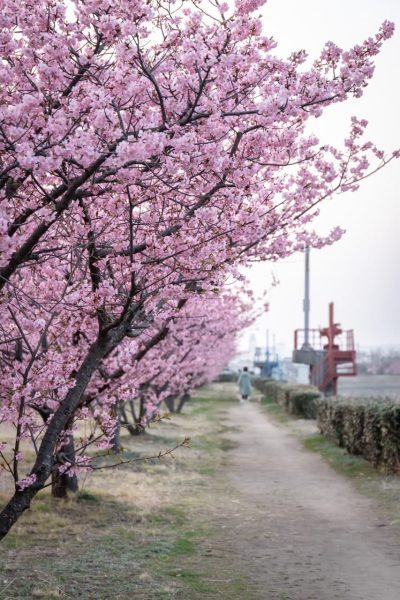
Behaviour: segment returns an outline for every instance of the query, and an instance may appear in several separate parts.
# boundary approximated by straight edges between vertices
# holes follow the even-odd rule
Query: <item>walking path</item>
[[[229,412],[230,425],[238,428],[238,433],[228,435],[239,445],[232,453],[228,469],[228,476],[236,492],[230,501],[238,503],[235,517],[230,519],[228,535],[238,554],[245,557],[249,575],[265,600],[400,600],[400,540],[395,525],[383,522],[373,501],[359,494],[348,480],[337,474],[318,456],[304,450],[298,440],[284,427],[273,423],[256,402],[234,406]]]

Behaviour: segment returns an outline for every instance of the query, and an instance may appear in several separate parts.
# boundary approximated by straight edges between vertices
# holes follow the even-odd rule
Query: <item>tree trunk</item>
[[[132,416],[134,424],[128,429],[132,436],[136,436],[145,433],[145,428],[141,425],[144,415],[145,417],[145,408],[144,399],[142,395],[139,400],[139,411],[136,415],[134,400],[129,401]]]
[[[180,414],[185,403],[191,399],[191,395],[187,393],[186,393],[181,396],[176,412]]]
[[[16,491],[12,498],[0,514],[0,540],[6,535],[24,511],[30,507],[31,500],[32,500],[39,490],[35,489],[31,486],[22,491]]]
[[[172,395],[171,395],[166,398],[165,399],[164,401],[167,407],[167,408],[170,413],[174,413],[175,411],[175,399],[176,397]]]
[[[107,335],[102,338],[98,338],[91,346],[75,377],[76,383],[68,392],[56,411],[47,428],[41,443],[35,463],[30,474],[36,476],[36,481],[23,490],[16,490],[13,496],[0,514],[0,540],[6,535],[25,510],[29,508],[31,501],[44,486],[48,478],[51,474],[54,462],[54,454],[56,446],[62,432],[66,427],[80,403],[82,397],[93,373],[98,367],[102,359],[124,336],[124,332],[121,326],[121,331],[114,331],[112,335]]]
[[[121,453],[121,443],[120,439],[121,429],[121,412],[120,403],[117,403],[113,409],[113,416],[116,417],[116,426],[112,440],[112,444],[111,451],[115,453]]]
[[[60,474],[58,470],[58,466],[69,463],[74,465],[75,461],[75,449],[73,436],[70,435],[57,454],[55,462],[52,471],[52,496],[56,498],[67,498],[69,492],[78,492],[78,480],[76,475],[71,476],[67,474]]]
[[[121,425],[126,428],[130,435],[135,435],[135,427],[129,421],[129,419],[125,408],[125,404],[123,402],[121,405]]]

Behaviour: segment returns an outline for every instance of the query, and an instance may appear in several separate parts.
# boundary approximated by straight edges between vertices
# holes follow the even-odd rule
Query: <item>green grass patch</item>
[[[202,476],[203,475],[211,477],[215,475],[216,471],[216,469],[212,467],[200,467],[199,472]]]
[[[205,580],[204,574],[188,569],[181,569],[173,569],[168,572],[168,576],[179,578],[185,582],[191,588],[192,592],[202,593],[200,594],[208,593],[212,591],[210,584]]]
[[[213,384],[209,386],[204,386],[200,388],[193,394],[192,399],[194,401],[203,400],[214,401],[216,400],[222,402],[237,402],[236,394],[236,387],[233,388],[230,384]]]
[[[304,439],[303,444],[307,450],[318,453],[325,458],[334,469],[338,472],[352,478],[363,477],[371,477],[379,475],[374,467],[361,457],[349,454],[345,449],[337,446],[325,437],[319,434],[315,434]]]
[[[223,438],[220,442],[219,446],[222,451],[227,452],[233,450],[238,447],[238,444],[232,440]]]
[[[203,415],[209,417],[214,417],[213,412],[213,403],[210,399],[206,398],[195,398],[192,403],[190,415],[194,415],[198,416]]]
[[[284,409],[271,398],[267,397],[261,399],[261,405],[266,412],[276,420],[282,423],[287,423],[295,418],[287,413]]]
[[[176,525],[182,525],[186,522],[187,518],[186,512],[184,511],[182,507],[178,507],[174,505],[170,505],[172,506],[167,506],[164,510],[165,515],[171,520],[172,519]]]
[[[82,502],[99,503],[100,501],[99,497],[92,493],[88,491],[84,490],[77,492],[76,498],[78,502]]]
[[[174,542],[171,553],[177,555],[185,554],[184,555],[194,554],[196,550],[196,544],[194,539],[193,539],[196,535],[196,533],[192,531],[187,532],[181,537]]]

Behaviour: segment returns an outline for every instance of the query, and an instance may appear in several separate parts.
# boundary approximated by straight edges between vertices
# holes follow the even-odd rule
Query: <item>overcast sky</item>
[[[400,345],[400,159],[373,177],[366,180],[358,192],[337,196],[323,206],[316,230],[324,233],[336,224],[346,229],[345,238],[332,246],[311,253],[311,328],[326,324],[329,300],[335,302],[336,319],[345,328],[353,328],[360,347]],[[304,49],[314,58],[328,39],[347,49],[375,32],[386,18],[396,23],[395,37],[387,42],[377,59],[375,76],[362,98],[329,108],[313,127],[323,141],[340,145],[348,130],[350,116],[354,114],[369,121],[369,138],[385,150],[400,148],[400,0],[270,0],[263,10],[264,32],[274,37],[278,43],[277,53],[285,57],[293,50]],[[281,283],[269,293],[270,311],[257,323],[257,339],[264,342],[266,328],[270,331],[288,354],[292,348],[293,330],[303,324],[302,302],[303,294],[303,256],[295,255],[280,263],[266,263],[255,265],[250,274],[252,285],[257,292],[269,286],[273,272]]]

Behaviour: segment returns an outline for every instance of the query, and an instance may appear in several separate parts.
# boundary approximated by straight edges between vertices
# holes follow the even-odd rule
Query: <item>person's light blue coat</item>
[[[250,396],[252,388],[251,387],[251,378],[249,373],[250,372],[244,371],[240,374],[238,381],[239,388],[241,396]]]

